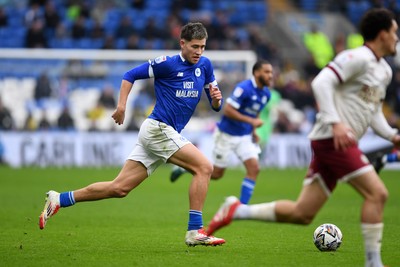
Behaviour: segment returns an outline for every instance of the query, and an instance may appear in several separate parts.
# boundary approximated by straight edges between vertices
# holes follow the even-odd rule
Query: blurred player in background
[[[202,211],[208,189],[209,182],[212,171],[212,165],[202,152],[184,137],[180,133],[191,117],[201,97],[203,88],[213,110],[217,111],[221,109],[223,100],[214,75],[213,67],[209,59],[202,56],[206,46],[207,32],[204,26],[200,23],[189,23],[181,29],[180,44],[181,50],[180,54],[170,57],[162,56],[136,67],[125,73],[121,85],[118,105],[112,116],[116,124],[120,125],[124,123],[126,104],[128,96],[135,81],[141,79],[154,78],[154,85],[156,97],[156,103],[152,112],[140,127],[137,143],[117,177],[113,181],[99,182],[77,190],[61,193],[53,191],[48,192],[44,209],[39,218],[39,226],[43,230],[48,219],[57,213],[60,207],[68,207],[78,202],[99,200],[109,198],[119,198],[124,197],[154,172],[158,166],[167,162],[177,165],[189,170],[194,175],[189,190],[189,219],[185,242],[189,246],[203,245],[208,246],[220,245],[226,242],[222,239],[206,235],[203,228]]]
[[[384,184],[366,157],[358,147],[358,141],[364,134],[369,126],[380,136],[392,142],[396,147],[400,147],[400,136],[395,129],[391,128],[385,118],[382,111],[382,102],[385,97],[386,89],[392,78],[392,70],[383,57],[395,55],[398,38],[397,34],[398,26],[392,13],[385,9],[372,9],[363,16],[360,26],[360,30],[365,40],[364,46],[350,50],[343,51],[321,71],[313,81],[312,86],[319,108],[316,124],[309,136],[313,155],[304,183],[301,193],[296,201],[281,200],[253,205],[244,205],[235,197],[228,197],[214,216],[207,230],[207,234],[211,234],[235,220],[245,219],[272,222],[300,224],[310,224],[318,212],[326,202],[340,180],[348,182],[364,199],[361,210],[361,226],[365,249],[365,267],[383,267],[381,256],[381,244],[383,228],[383,211],[388,192]]]
[[[271,85],[268,85],[269,89],[271,93],[271,96],[269,101],[265,108],[261,110],[259,117],[263,121],[263,125],[256,129],[256,133],[259,137],[259,143],[261,150],[260,161],[265,160],[267,156],[266,153],[266,147],[271,136],[274,130],[275,123],[276,123],[279,111],[278,108],[279,104],[281,103],[282,97],[278,90],[271,88]],[[272,157],[274,155],[268,155]]]
[[[263,121],[259,118],[259,113],[267,104],[271,96],[268,86],[272,84],[273,72],[272,66],[268,61],[260,60],[254,64],[252,71],[253,77],[238,83],[227,100],[224,109],[223,115],[214,132],[214,140],[213,157],[214,167],[211,178],[216,180],[222,178],[226,169],[230,163],[232,154],[235,154],[243,163],[246,169],[246,175],[243,179],[241,187],[240,201],[246,205],[252,196],[259,171],[259,154],[261,151],[258,143],[260,138],[256,133],[256,129],[263,125]],[[183,168],[175,168],[172,172],[170,177],[172,182],[176,181],[185,171]]]

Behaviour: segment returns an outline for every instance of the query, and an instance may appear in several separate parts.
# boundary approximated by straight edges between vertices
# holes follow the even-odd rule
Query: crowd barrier
[[[4,152],[3,158],[12,167],[34,166],[45,167],[55,166],[64,167],[104,167],[121,166],[134,147],[137,137],[137,132],[98,132],[0,132],[0,139]],[[309,141],[305,135],[285,134],[283,135],[272,135],[268,143],[263,149],[260,160],[262,167],[286,168],[290,167],[299,168],[307,167],[311,157],[311,153]],[[212,132],[182,132],[190,140],[211,159],[213,145]],[[367,151],[387,145],[388,142],[373,134],[368,134],[359,142],[362,150]],[[240,164],[236,157],[232,156],[231,165],[236,166]],[[392,168],[400,168],[395,163]]]

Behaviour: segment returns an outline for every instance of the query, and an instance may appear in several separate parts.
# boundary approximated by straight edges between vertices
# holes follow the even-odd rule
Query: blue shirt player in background
[[[167,162],[180,166],[190,171],[194,175],[189,190],[189,200],[190,204],[188,228],[184,242],[189,246],[203,245],[208,246],[220,245],[226,243],[224,239],[206,235],[203,226],[202,211],[208,189],[208,185],[213,168],[212,164],[200,150],[184,137],[180,133],[192,116],[204,90],[213,110],[218,111],[222,108],[222,96],[214,76],[213,67],[209,59],[202,56],[206,46],[207,32],[204,26],[200,23],[189,23],[182,28],[180,43],[181,51],[178,55],[170,56],[162,56],[138,66],[125,73],[121,85],[118,105],[112,116],[115,122],[120,125],[124,123],[126,104],[128,96],[135,81],[141,79],[154,78],[154,85],[156,97],[156,103],[153,111],[140,127],[137,143],[125,163],[117,177],[112,181],[94,183],[78,190],[60,193],[52,190],[48,192],[44,209],[39,218],[39,226],[43,230],[48,219],[57,213],[60,207],[68,207],[78,202],[99,200],[109,198],[119,198],[124,197],[154,172],[157,167]]]
[[[251,78],[238,83],[225,104],[222,118],[218,124],[214,134],[214,143],[213,156],[214,168],[211,179],[220,179],[224,174],[226,168],[229,164],[232,154],[235,154],[243,163],[246,169],[246,175],[242,181],[240,200],[242,203],[247,204],[252,196],[259,171],[259,154],[261,151],[258,144],[259,138],[255,131],[258,127],[262,126],[263,122],[259,117],[259,113],[266,105],[271,98],[271,94],[268,87],[272,85],[273,77],[273,68],[271,64],[264,60],[259,60],[254,64]],[[174,168],[171,174],[170,178],[172,182],[176,181],[185,170],[181,168]]]

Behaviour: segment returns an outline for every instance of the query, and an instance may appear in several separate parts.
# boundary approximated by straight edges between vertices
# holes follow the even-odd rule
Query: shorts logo
[[[201,70],[198,68],[196,68],[195,71],[195,76],[198,77],[201,75]]]

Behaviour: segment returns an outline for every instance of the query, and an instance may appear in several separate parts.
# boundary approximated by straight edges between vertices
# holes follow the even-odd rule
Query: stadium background
[[[152,107],[154,99],[150,81],[136,83],[129,101],[129,108],[125,125],[121,127],[115,126],[110,117],[117,100],[119,87],[123,73],[151,57],[175,52],[179,48],[177,40],[181,26],[189,21],[202,21],[209,31],[206,53],[215,63],[216,75],[224,95],[228,95],[236,82],[249,76],[249,66],[258,58],[268,59],[273,65],[275,72],[274,88],[281,94],[282,100],[273,110],[269,119],[273,128],[272,141],[265,144],[262,162],[263,166],[282,167],[304,167],[308,162],[310,155],[306,136],[314,121],[316,109],[309,83],[319,70],[336,54],[346,48],[362,44],[356,28],[363,13],[371,7],[384,6],[399,14],[398,1],[382,0],[366,1],[266,0],[205,0],[201,1],[167,0],[97,1],[27,0],[23,1],[1,0],[0,6],[0,155],[2,162],[16,167],[29,165],[52,166],[94,166],[120,165],[130,149],[115,150],[111,147],[131,148],[134,143],[135,132]],[[183,132],[210,156],[210,140],[218,115],[210,111],[205,101],[202,101],[193,119]],[[384,110],[391,125],[398,127],[400,110],[400,81],[399,58],[388,59],[394,70],[394,77],[387,94]],[[367,150],[386,143],[370,132],[362,145]],[[117,134],[120,144],[112,141]]]

